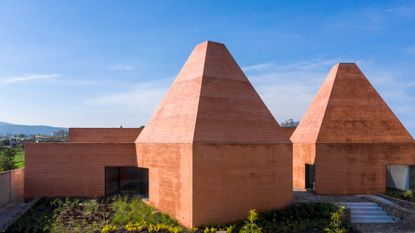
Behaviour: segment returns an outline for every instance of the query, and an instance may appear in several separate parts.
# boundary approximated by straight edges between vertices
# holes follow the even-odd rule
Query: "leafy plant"
[[[345,208],[344,206],[340,206],[336,212],[331,213],[330,222],[327,228],[325,228],[325,232],[330,233],[345,233],[346,231],[346,230],[343,226],[343,219]]]
[[[108,224],[110,225],[104,225],[101,231],[103,233],[108,233],[116,231],[118,228],[114,225]]]
[[[206,226],[203,232],[204,233],[215,233],[218,229],[216,227],[212,226],[209,227],[208,225],[207,228]]]
[[[134,197],[130,199],[125,197],[121,198],[116,198],[112,206],[115,212],[112,221],[113,224],[120,225],[125,225],[132,222],[145,222],[149,224],[154,224],[163,223],[167,225],[175,226],[179,224],[167,215],[159,212],[143,202],[140,197]]]
[[[408,190],[404,192],[403,195],[405,198],[409,199],[413,199],[414,198],[414,194],[413,190]]]
[[[397,198],[398,198],[409,201],[414,202],[415,202],[415,190],[408,190],[404,192],[396,190],[389,190],[387,193],[387,195]]]
[[[136,232],[134,231],[141,232],[146,226],[147,225],[143,222],[141,223],[127,223],[124,227],[124,229],[128,231],[129,232]]]
[[[88,216],[92,216],[96,214],[98,212],[99,206],[99,202],[98,204],[97,200],[93,199],[91,200],[89,200],[84,203],[85,209],[85,211]]]
[[[258,214],[255,209],[249,211],[248,220],[246,220],[243,226],[240,230],[239,232],[242,233],[260,233],[262,232],[262,228],[258,226],[256,222],[258,219]]]

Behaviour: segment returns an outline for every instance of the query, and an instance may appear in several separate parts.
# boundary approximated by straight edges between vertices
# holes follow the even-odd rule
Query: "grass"
[[[339,208],[328,203],[294,203],[284,209],[264,212],[257,214],[254,210],[250,212],[247,220],[225,225],[215,225],[203,226],[198,229],[187,229],[183,227],[176,221],[167,215],[159,212],[142,201],[138,196],[130,197],[116,197],[105,199],[43,199],[39,202],[9,228],[7,233],[26,232],[48,232],[52,233],[63,232],[89,232],[94,233],[103,232],[107,233],[126,232],[195,233],[207,233],[221,230],[231,233],[256,231],[264,233],[271,232],[275,233],[282,232],[323,232],[331,225],[333,216]],[[346,231],[351,229],[347,222],[342,221],[340,227]]]
[[[115,212],[113,217],[111,223],[117,225],[125,225],[132,222],[145,222],[149,224],[163,224],[176,226],[178,223],[167,215],[158,212],[153,208],[143,202],[141,198],[137,197],[130,198],[126,197],[120,197],[113,202],[112,207]]]
[[[18,147],[17,149],[16,147],[16,154],[14,158],[14,162],[15,162],[17,168],[20,168],[24,167],[24,149],[22,147]]]

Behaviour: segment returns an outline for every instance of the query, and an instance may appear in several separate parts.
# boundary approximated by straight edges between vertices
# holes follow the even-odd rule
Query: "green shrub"
[[[123,198],[116,198],[112,206],[115,212],[112,221],[113,224],[120,225],[125,225],[129,223],[145,222],[149,224],[154,224],[163,223],[167,225],[171,225],[175,226],[179,224],[167,215],[159,212],[143,202],[140,197],[134,197],[130,199],[125,197]]]
[[[102,233],[106,233],[115,232],[118,228],[114,225],[108,224],[110,225],[104,225],[101,231]]]
[[[93,199],[91,200],[85,201],[84,205],[85,207],[85,211],[88,216],[92,216],[96,214],[98,212],[99,206],[99,202],[98,204],[97,200]]]
[[[248,220],[245,221],[243,226],[242,227],[239,232],[242,233],[262,233],[262,231],[261,227],[258,226],[256,222],[257,222],[258,218],[258,214],[255,209],[249,211]]]
[[[344,206],[340,206],[336,212],[331,213],[330,222],[327,228],[325,228],[325,232],[330,233],[345,233],[346,231],[346,229],[342,226],[344,225],[343,220],[344,216],[345,208]]]
[[[50,232],[51,226],[55,219],[55,214],[54,214],[56,207],[49,199],[41,199],[21,217],[14,223],[8,228],[7,233],[23,233],[21,232],[30,233],[35,233]]]
[[[16,165],[14,159],[16,152],[14,149],[10,148],[5,148],[0,154],[0,172],[3,171],[11,170],[16,168]]]
[[[392,197],[401,199],[409,201],[415,202],[415,191],[413,190],[408,190],[404,192],[396,190],[389,190],[386,194]]]
[[[410,200],[414,198],[414,194],[413,190],[408,190],[404,192],[403,195],[404,197]]]

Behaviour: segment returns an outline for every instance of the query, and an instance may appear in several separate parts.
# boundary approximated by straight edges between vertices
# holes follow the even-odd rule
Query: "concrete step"
[[[362,216],[356,217],[358,216],[352,216],[351,221],[353,223],[395,223],[396,221],[392,217],[388,216]]]
[[[342,204],[347,205],[377,205],[376,203],[372,202],[342,202]]]
[[[356,212],[351,212],[353,216],[384,216],[388,214],[384,211],[354,211]]]
[[[371,202],[350,202],[346,203],[341,203],[347,208],[350,210],[351,214],[351,222],[354,223],[395,223],[396,221],[393,217],[389,216],[385,210],[375,203]]]
[[[376,206],[371,207],[373,206],[369,207],[345,207],[351,210],[352,211],[381,211],[384,209],[380,208],[382,207]]]
[[[348,207],[372,207],[379,206],[375,203],[371,202],[349,202],[345,203],[341,203],[344,205]]]

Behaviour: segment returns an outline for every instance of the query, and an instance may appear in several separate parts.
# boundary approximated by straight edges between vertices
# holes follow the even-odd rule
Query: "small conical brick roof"
[[[289,142],[288,138],[257,93],[232,56],[223,44],[207,41],[196,46],[176,78],[165,97],[138,138],[136,143],[192,143],[196,142],[205,143],[268,143]]]
[[[412,142],[413,140],[409,133],[360,70],[356,64],[352,63],[342,63],[334,65],[312,103],[306,112],[299,125],[291,137],[292,143],[401,143]]]

